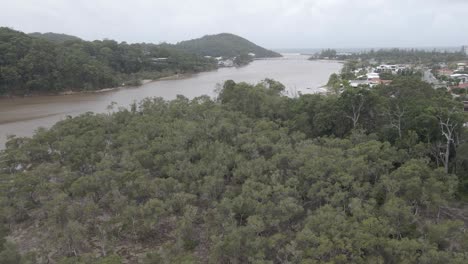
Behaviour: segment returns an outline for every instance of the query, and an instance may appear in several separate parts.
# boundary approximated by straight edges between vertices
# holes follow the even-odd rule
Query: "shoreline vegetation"
[[[0,101],[3,100],[19,98],[33,97],[48,96],[63,96],[79,94],[84,94],[103,93],[117,90],[127,88],[137,87],[153,82],[163,80],[178,79],[177,75],[170,75],[172,76],[162,77],[159,79],[147,79],[141,80],[139,85],[134,85],[136,86],[130,85],[126,86],[126,85],[121,86],[111,87],[94,90],[83,90],[79,91],[73,90],[66,90],[62,92],[58,93],[39,93],[24,95],[0,95]]]
[[[101,93],[113,91],[121,89],[130,88],[137,88],[144,85],[154,82],[168,80],[177,80],[187,78],[193,75],[195,73],[185,73],[183,74],[176,74],[170,75],[156,79],[147,79],[139,80],[139,84],[135,85],[126,85],[114,87],[105,88],[97,90],[87,91],[73,91],[71,90],[59,93],[60,94],[47,94],[50,95],[70,95],[84,93]]]
[[[139,87],[153,82],[171,80],[178,80],[188,78],[192,76],[197,73],[185,73],[181,74],[174,74],[163,77],[161,77],[157,79],[142,79],[138,85],[127,85],[115,87],[105,88],[97,90],[91,91],[69,91],[58,94],[59,95],[68,95],[84,93],[100,93],[118,90],[120,89],[131,88],[137,88]],[[208,71],[203,71],[206,72],[210,72]]]
[[[45,96],[63,96],[81,94],[85,94],[102,93],[114,91],[121,89],[130,88],[137,88],[144,85],[154,82],[161,81],[173,80],[177,80],[189,78],[195,74],[201,73],[205,73],[219,69],[208,70],[202,72],[190,73],[173,74],[164,76],[154,79],[147,79],[137,80],[137,84],[128,85],[124,85],[113,87],[104,88],[95,90],[79,90],[81,91],[73,90],[66,90],[62,92],[58,93],[40,93],[24,95],[18,96],[20,95],[0,95],[0,101],[9,99],[30,97]],[[247,66],[252,62],[243,65],[235,66],[238,68]],[[269,59],[267,58],[262,58],[258,60],[265,59]]]
[[[141,84],[141,80],[157,80],[179,74],[189,74],[203,72],[217,69],[221,67],[240,66],[245,65],[257,58],[272,57],[281,57],[278,53],[264,49],[247,40],[235,35],[226,33],[206,36],[196,39],[173,44],[164,43],[160,44],[142,43],[130,44],[107,39],[103,40],[85,41],[76,37],[62,34],[48,33],[33,33],[29,35],[9,28],[0,27],[0,97],[17,96],[29,96],[49,94],[72,94],[83,91],[101,92],[119,88],[123,86],[137,86]]]
[[[24,95],[0,95],[0,100],[6,100],[10,99],[30,97],[49,96],[63,96],[81,94],[85,94],[102,93],[114,91],[121,89],[130,88],[137,88],[143,85],[150,83],[159,81],[172,80],[176,80],[188,78],[196,74],[200,73],[204,73],[217,70],[218,69],[209,70],[201,72],[193,73],[172,74],[170,75],[160,77],[156,79],[143,79],[134,85],[124,85],[113,87],[104,88],[96,90],[83,90],[79,91],[73,90],[66,90],[62,92],[58,93],[40,93]],[[330,92],[326,90],[328,84],[325,84],[316,88],[321,89],[316,93],[325,94]],[[345,64],[346,61],[340,60],[333,60],[317,59],[317,61],[333,61],[338,63]],[[264,58],[259,58],[254,60],[266,60],[278,57],[266,57]],[[236,68],[245,67],[254,61],[252,61],[247,64],[236,66]],[[304,55],[303,53],[299,55]]]
[[[312,54],[307,54],[310,60],[320,59],[331,60],[341,60],[343,61],[356,60],[373,64],[410,64],[433,65],[442,62],[457,61],[466,59],[466,54],[461,51],[438,51],[436,50],[430,51],[418,49],[384,48],[376,50],[372,49],[368,51],[358,52],[340,52],[334,49],[325,49],[319,52]]]

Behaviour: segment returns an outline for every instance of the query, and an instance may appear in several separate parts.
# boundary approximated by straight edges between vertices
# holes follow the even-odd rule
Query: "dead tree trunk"
[[[450,150],[451,145],[454,140],[455,131],[458,125],[451,117],[450,113],[445,117],[440,116],[438,117],[439,121],[439,125],[441,130],[441,132],[444,137],[446,141],[446,143],[444,157],[443,161],[446,174],[447,173],[449,173]]]
[[[364,98],[361,96],[359,96],[359,101],[357,105],[353,103],[352,106],[352,111],[353,111],[352,115],[347,115],[347,117],[351,119],[353,123],[353,128],[356,128],[361,114],[362,109],[364,105]]]

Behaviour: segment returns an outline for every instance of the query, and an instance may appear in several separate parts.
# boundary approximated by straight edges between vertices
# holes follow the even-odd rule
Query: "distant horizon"
[[[235,1],[221,0],[187,1],[182,5],[177,2],[158,0],[117,1],[101,0],[64,1],[44,0],[39,4],[31,0],[3,1],[0,24],[25,32],[54,32],[75,35],[86,40],[113,39],[120,42],[135,43],[175,43],[221,32],[229,32],[243,37],[263,47],[282,49],[302,47],[312,48],[333,47],[347,48],[386,47],[448,47],[468,44],[468,35],[462,33],[468,31],[468,24],[460,22],[468,9],[468,0],[412,0],[377,1],[363,0],[313,0],[287,1],[243,0]]]
[[[457,50],[461,50],[462,46],[467,45],[467,44],[444,46],[431,45],[423,46],[392,46],[370,47],[327,47],[301,47],[279,48],[278,47],[274,48],[266,46],[261,46],[267,49],[277,52],[291,52],[312,51],[316,52],[321,50],[328,49],[333,49],[339,52],[358,52],[374,50],[387,49],[413,49],[429,51],[432,50],[452,52],[456,52]],[[147,43],[158,44],[162,43],[175,44],[186,40],[181,40],[177,42],[133,42],[116,40],[111,38],[106,37],[98,39],[86,39],[80,36],[69,33],[63,32],[41,31],[26,32],[12,27],[7,27],[9,28],[14,30],[23,32],[26,34],[40,33],[43,34],[51,33],[58,34],[62,34],[77,37],[85,41],[106,40],[114,40],[118,42],[125,42],[130,44]],[[237,35],[236,33],[226,32],[218,32],[220,33],[208,34],[204,34],[198,37],[199,38],[209,35],[216,35],[225,33]],[[247,38],[246,39],[258,45],[260,45]],[[0,25],[0,27],[6,27],[8,26],[4,26]],[[238,36],[245,38],[241,35]]]
[[[457,46],[418,46],[420,47],[414,46],[398,46],[376,47],[333,47],[311,48],[268,48],[276,52],[297,51],[307,51],[305,50],[314,51],[318,51],[326,49],[333,49],[339,52],[349,52],[364,51],[377,50],[400,49],[408,50],[411,49],[429,51],[434,50],[451,52],[460,51],[463,45]]]

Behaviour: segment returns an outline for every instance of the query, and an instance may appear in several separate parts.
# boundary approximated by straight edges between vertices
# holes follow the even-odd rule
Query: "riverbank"
[[[45,93],[34,93],[23,95],[0,95],[0,100],[5,100],[19,98],[39,97],[42,96],[63,96],[81,94],[96,94],[114,91],[127,88],[138,87],[145,85],[152,82],[164,80],[176,80],[186,78],[188,78],[195,73],[187,73],[185,74],[174,74],[154,79],[145,79],[141,80],[139,85],[126,85],[114,87],[105,88],[94,90],[69,90],[57,93],[43,92]]]
[[[330,62],[334,62],[342,64],[346,63],[346,60],[342,60],[328,59],[312,58],[312,57],[307,59],[310,61],[319,61]]]
[[[111,87],[93,90],[68,90],[56,93],[45,92],[39,93],[33,93],[22,95],[0,95],[0,101],[3,100],[14,99],[35,97],[50,96],[62,96],[82,94],[97,94],[115,91],[122,89],[137,88],[150,83],[159,81],[178,80],[186,79],[200,73],[206,73],[216,71],[225,67],[224,67],[198,72],[187,73],[171,74],[157,78],[151,79],[144,79],[139,81],[140,85],[124,85],[115,87]],[[250,64],[240,66],[235,68],[245,67],[249,65]]]
[[[233,80],[237,82],[257,83],[267,78],[274,79],[284,84],[289,95],[315,93],[320,91],[320,87],[326,84],[331,73],[338,73],[343,65],[338,63],[329,61],[308,61],[306,56],[291,55],[286,57],[264,60],[256,60],[245,67],[220,68],[216,70],[206,72],[182,74],[173,74],[153,80],[146,78],[145,84],[139,87],[123,87],[97,92],[79,92],[68,95],[39,96],[19,97],[0,101],[0,149],[4,148],[7,135],[31,136],[38,127],[48,128],[68,116],[76,116],[87,112],[106,113],[109,105],[114,101],[120,107],[127,107],[133,103],[138,102],[147,98],[160,97],[166,100],[172,100],[180,94],[190,99],[205,95],[216,98],[216,88],[227,80]]]
[[[45,96],[63,96],[81,94],[96,94],[110,92],[122,89],[130,88],[134,88],[142,86],[152,82],[160,81],[175,80],[179,80],[189,78],[193,76],[194,74],[210,72],[225,68],[240,68],[249,66],[253,62],[257,60],[266,60],[270,59],[283,58],[281,57],[273,57],[269,58],[257,58],[247,63],[232,67],[217,67],[213,69],[198,72],[182,73],[176,73],[178,74],[170,73],[166,75],[162,73],[160,77],[154,78],[150,78],[154,73],[145,73],[141,74],[148,79],[144,79],[140,80],[137,77],[136,81],[139,85],[123,85],[115,87],[110,87],[93,90],[68,90],[60,92],[37,92],[21,95],[15,95],[11,94],[7,95],[0,95],[0,100],[20,98],[38,97]]]
[[[71,95],[83,93],[101,93],[118,90],[119,89],[131,87],[135,87],[134,86],[119,86],[117,87],[105,88],[96,90],[92,90],[88,91],[87,90],[81,91],[73,91],[71,90],[59,93],[58,95],[62,96],[63,95]],[[142,80],[140,85],[136,86],[136,87],[141,86],[154,81],[156,80],[154,80],[148,79],[150,80]]]

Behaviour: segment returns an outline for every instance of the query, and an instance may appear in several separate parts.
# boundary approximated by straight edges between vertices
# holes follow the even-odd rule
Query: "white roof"
[[[358,87],[360,85],[368,85],[371,83],[367,80],[350,80],[349,82],[351,87]]]
[[[468,77],[468,74],[453,74],[449,76],[453,78],[462,77]]]
[[[377,73],[368,73],[367,76],[367,78],[380,78],[380,75]]]

